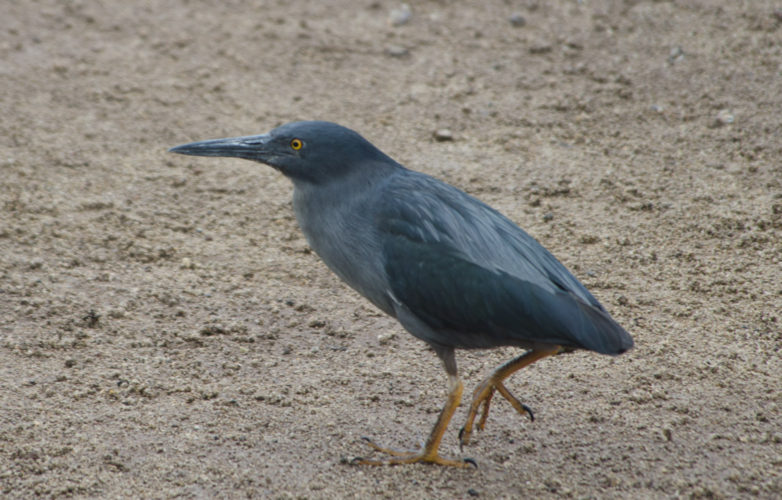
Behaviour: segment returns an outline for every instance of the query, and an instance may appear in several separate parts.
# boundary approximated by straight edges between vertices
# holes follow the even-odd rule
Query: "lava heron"
[[[427,175],[407,169],[350,129],[324,121],[292,122],[261,135],[203,141],[173,147],[170,151],[186,155],[241,158],[267,164],[293,181],[293,205],[298,222],[311,247],[335,274],[384,312],[397,319],[411,334],[429,344],[442,361],[450,382],[447,401],[422,450],[403,452],[381,447],[368,439],[370,446],[391,456],[383,460],[355,459],[360,464],[394,464],[424,462],[455,466],[475,465],[471,459],[451,460],[438,455],[440,441],[461,399],[463,386],[458,376],[454,350],[518,346],[527,352],[499,367],[475,389],[465,424],[459,433],[460,445],[468,444],[474,426],[483,430],[493,395],[497,392],[522,414],[533,415],[529,408],[510,393],[503,381],[518,370],[542,358],[565,351],[584,349],[610,355],[619,355],[634,346],[632,338],[576,278],[543,246],[499,212],[460,190]]]

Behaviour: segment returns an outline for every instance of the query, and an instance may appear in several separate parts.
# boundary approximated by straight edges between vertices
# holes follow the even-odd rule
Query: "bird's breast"
[[[388,282],[382,260],[382,250],[378,233],[372,222],[371,208],[363,201],[361,196],[347,197],[342,193],[321,189],[314,194],[302,189],[294,189],[294,206],[297,220],[310,246],[321,259],[338,277],[385,312],[393,316],[393,308],[388,292]]]

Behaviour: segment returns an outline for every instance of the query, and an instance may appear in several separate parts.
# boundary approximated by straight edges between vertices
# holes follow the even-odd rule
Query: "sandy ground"
[[[766,0],[415,2],[407,19],[398,3],[381,1],[39,1],[4,3],[0,34],[0,489],[6,497],[490,498],[780,498],[782,482],[782,3]],[[551,249],[634,335],[637,348],[617,359],[584,352],[542,361],[512,378],[508,386],[537,412],[533,424],[502,401],[495,403],[488,425],[461,454],[456,438],[467,409],[460,407],[442,445],[443,455],[475,458],[478,470],[456,470],[422,465],[376,468],[350,466],[349,458],[369,453],[360,436],[399,447],[413,447],[425,438],[445,398],[446,377],[434,354],[334,277],[308,248],[291,213],[291,184],[272,169],[240,160],[189,158],[167,154],[168,147],[192,140],[259,133],[296,119],[328,119],[356,129],[402,163],[455,184],[501,210]],[[467,391],[517,350],[458,353]],[[434,139],[440,129],[451,130],[452,141]]]

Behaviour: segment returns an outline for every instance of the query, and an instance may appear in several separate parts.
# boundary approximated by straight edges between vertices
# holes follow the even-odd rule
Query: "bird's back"
[[[541,284],[558,283],[588,303],[600,307],[599,303],[581,283],[548,251],[536,240],[499,212],[481,201],[452,186],[424,174],[408,170],[405,174],[396,176],[385,188],[383,193],[389,200],[380,204],[381,216],[409,224],[408,228],[414,236],[422,241],[441,244],[457,252],[464,258],[488,269],[500,271],[519,278]]]

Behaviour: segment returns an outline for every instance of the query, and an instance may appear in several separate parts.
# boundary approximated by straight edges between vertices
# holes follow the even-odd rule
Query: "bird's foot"
[[[511,394],[501,381],[494,382],[489,377],[476,388],[465,425],[461,429],[459,433],[460,449],[469,442],[473,430],[474,422],[479,410],[482,408],[481,416],[476,426],[478,430],[484,430],[489,412],[491,401],[494,395],[495,391],[499,392],[520,414],[529,416],[531,421],[534,421],[534,416],[532,410],[526,405],[520,402],[516,397]]]
[[[376,451],[390,455],[390,458],[376,460],[359,457],[354,458],[350,463],[354,465],[394,465],[418,463],[425,463],[462,468],[466,468],[471,466],[477,468],[476,462],[470,458],[459,460],[448,459],[440,456],[436,449],[432,450],[423,449],[416,451],[405,451],[382,447],[366,436],[361,438],[371,447]]]

